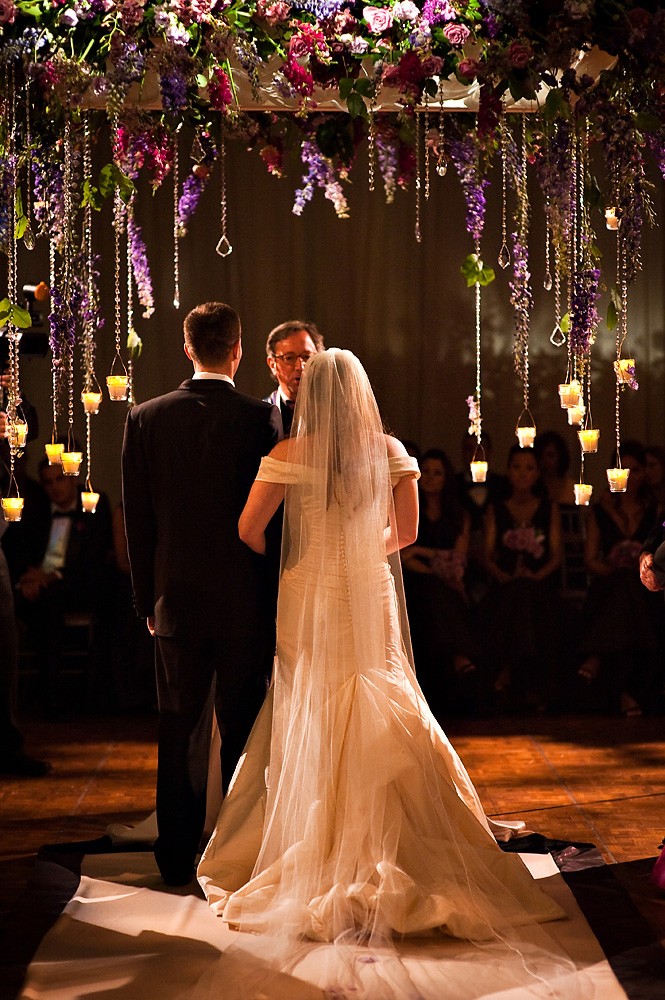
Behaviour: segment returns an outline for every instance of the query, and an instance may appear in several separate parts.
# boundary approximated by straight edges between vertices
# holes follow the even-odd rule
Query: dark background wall
[[[440,179],[432,168],[430,199],[421,203],[422,243],[414,238],[415,191],[398,191],[394,203],[386,206],[379,177],[373,194],[368,191],[366,162],[359,158],[348,190],[351,218],[339,221],[320,191],[299,219],[291,211],[302,168],[295,158],[285,179],[270,177],[258,156],[229,141],[227,148],[229,238],[234,252],[224,260],[214,252],[220,235],[219,177],[213,173],[198,212],[180,246],[180,310],[173,308],[172,186],[169,180],[155,195],[142,190],[138,208],[152,271],[157,311],[148,322],[135,305],[135,325],[145,345],[136,367],[136,396],[139,401],[176,387],[192,370],[182,351],[182,318],[200,301],[215,299],[230,302],[242,315],[244,356],[236,382],[242,391],[263,397],[272,387],[265,361],[265,337],[274,324],[295,317],[315,320],[330,346],[350,347],[361,358],[373,383],[384,418],[397,435],[447,449],[454,463],[460,465],[460,441],[467,428],[466,398],[475,388],[474,293],[458,274],[461,261],[473,248],[465,229],[462,191],[452,168]],[[665,251],[662,228],[645,230],[642,274],[629,293],[629,335],[624,354],[636,355],[640,390],[621,393],[622,436],[665,445]],[[502,470],[522,405],[522,389],[512,367],[513,322],[508,289],[509,272],[495,266],[500,243],[500,182],[492,176],[482,257],[497,270],[497,281],[483,291],[482,352],[484,425],[494,439],[493,466]],[[531,408],[539,430],[557,429],[571,445],[573,474],[579,472],[577,439],[558,403],[557,386],[566,373],[565,349],[555,349],[548,340],[554,324],[554,295],[543,290],[545,241],[541,199],[532,189],[531,266],[535,299],[531,338]],[[600,325],[593,354],[592,401],[594,424],[601,428],[601,452],[587,461],[587,480],[602,485],[613,447],[615,335]],[[93,484],[119,500],[119,459],[126,406],[106,399],[92,423]],[[109,205],[95,218],[94,243],[102,258],[102,302],[107,322],[99,337],[97,375],[102,383],[113,356],[113,241]],[[29,449],[29,465],[33,472],[50,435],[50,359],[26,358],[22,366],[22,390],[37,405],[41,421],[40,442]],[[41,240],[34,253],[19,253],[19,285],[48,279],[47,249]],[[614,278],[615,238],[596,220],[607,283]],[[84,423],[76,385],[76,434],[83,439]],[[654,176],[656,208],[662,218],[662,180]],[[181,156],[184,171],[189,161],[183,144]],[[605,314],[607,292],[599,307]]]

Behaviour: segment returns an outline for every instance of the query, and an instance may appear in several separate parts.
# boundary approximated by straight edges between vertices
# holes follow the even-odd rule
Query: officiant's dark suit
[[[185,319],[185,350],[194,365],[195,375],[174,391],[134,407],[128,414],[123,447],[123,505],[135,604],[139,615],[154,623],[159,719],[157,797],[158,838],[154,852],[163,877],[168,884],[184,884],[191,879],[205,819],[206,788],[213,701],[222,738],[222,778],[226,788],[262,701],[274,651],[274,591],[264,561],[239,540],[238,520],[262,458],[280,438],[278,412],[272,405],[240,394],[231,382],[241,358],[240,323],[234,311],[221,303],[208,303],[193,310]]]

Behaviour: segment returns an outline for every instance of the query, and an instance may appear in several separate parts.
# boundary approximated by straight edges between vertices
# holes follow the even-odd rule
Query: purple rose
[[[464,58],[458,63],[457,70],[459,76],[466,80],[473,80],[477,77],[479,68],[479,62],[474,59]]]
[[[380,34],[390,28],[392,24],[392,15],[386,9],[368,6],[364,8],[363,16],[371,32],[376,34]]]
[[[443,30],[443,34],[452,46],[459,47],[463,46],[467,40],[470,34],[469,29],[465,26],[460,24],[452,23],[446,25]]]

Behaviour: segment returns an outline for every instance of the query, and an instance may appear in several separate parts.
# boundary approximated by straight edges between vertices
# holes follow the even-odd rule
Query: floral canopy
[[[476,296],[476,337],[480,339],[480,289],[494,277],[481,255],[487,173],[497,163],[502,177],[503,240],[498,264],[512,269],[510,287],[515,319],[514,365],[524,384],[524,410],[528,415],[528,334],[532,297],[528,262],[529,200],[527,177],[535,175],[543,192],[547,232],[547,281],[556,294],[555,335],[568,347],[567,380],[585,385],[596,326],[600,275],[593,228],[600,223],[617,232],[617,272],[604,278],[611,291],[606,323],[617,331],[617,384],[636,387],[634,361],[621,356],[626,333],[627,289],[639,270],[642,226],[654,222],[647,163],[650,159],[665,176],[665,12],[659,3],[612,0],[417,0],[381,0],[373,5],[351,0],[164,0],[0,0],[0,250],[6,258],[7,293],[0,305],[13,375],[8,412],[16,419],[19,333],[31,323],[17,296],[19,252],[43,237],[49,244],[50,282],[37,292],[50,300],[54,428],[72,393],[72,359],[78,344],[82,353],[85,391],[95,389],[95,340],[103,324],[97,293],[98,262],[93,237],[96,215],[106,197],[113,201],[116,256],[115,342],[121,374],[127,373],[122,350],[140,350],[132,319],[134,297],[148,317],[155,309],[146,247],[137,220],[138,177],[145,175],[154,189],[168,181],[174,188],[174,305],[178,306],[178,247],[214,168],[224,176],[225,141],[237,138],[256,151],[274,176],[301,175],[292,210],[298,215],[319,189],[342,218],[350,213],[345,187],[361,145],[366,144],[370,187],[382,183],[387,201],[411,184],[418,204],[430,170],[443,175],[451,164],[463,185],[472,251],[461,267]],[[471,430],[481,441],[480,370],[471,403]],[[112,162],[99,165],[98,138],[111,134]],[[120,264],[127,259],[130,295],[121,303]],[[223,188],[220,255],[232,252],[225,230],[225,192]],[[517,206],[507,216],[507,191]],[[194,139],[184,156],[183,136]]]

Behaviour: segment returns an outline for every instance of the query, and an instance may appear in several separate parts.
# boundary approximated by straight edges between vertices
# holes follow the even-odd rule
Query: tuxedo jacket
[[[264,401],[272,404],[277,407],[279,411],[280,431],[282,437],[286,436],[290,433],[293,417],[293,408],[287,408],[282,398],[279,393],[279,389],[277,387],[270,395],[264,398]]]
[[[240,541],[237,523],[262,458],[280,438],[279,415],[272,405],[240,394],[228,381],[190,378],[174,391],[138,405],[129,411],[125,427],[122,458],[124,514],[135,607],[140,617],[154,616],[158,636],[207,636],[218,639],[233,632],[238,639],[274,622],[273,588],[266,578],[265,560]]]

